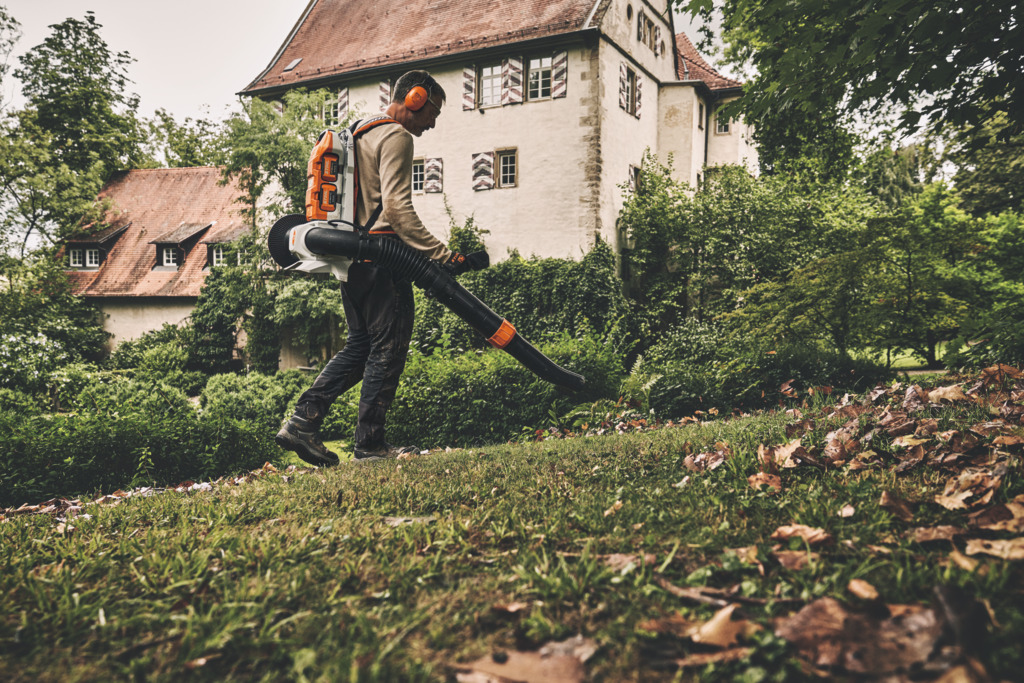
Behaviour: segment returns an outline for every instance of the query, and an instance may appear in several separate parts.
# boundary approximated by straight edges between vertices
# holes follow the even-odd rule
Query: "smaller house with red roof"
[[[215,167],[144,169],[116,173],[101,190],[98,198],[111,202],[103,230],[70,240],[64,250],[73,292],[95,303],[103,312],[105,329],[112,335],[111,346],[161,327],[165,323],[179,324],[190,316],[209,268],[224,262],[226,246],[250,229],[239,214],[239,190],[234,183],[221,184],[221,169]]]

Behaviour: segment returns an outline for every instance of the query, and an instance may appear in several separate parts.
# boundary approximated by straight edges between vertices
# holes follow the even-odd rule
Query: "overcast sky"
[[[223,118],[225,109],[238,101],[234,94],[245,87],[266,67],[307,5],[304,0],[0,0],[21,26],[22,36],[10,61],[13,69],[20,66],[17,57],[43,41],[51,33],[49,26],[70,17],[82,18],[91,9],[101,27],[100,34],[113,51],[127,51],[136,61],[130,68],[131,90],[139,95],[141,113],[148,117],[158,108],[166,109],[178,118],[207,116],[216,119]],[[14,83],[5,86],[3,102],[23,103]]]
[[[235,107],[237,100],[234,94],[250,83],[268,64],[306,7],[308,0],[0,0],[20,23],[22,35],[10,60],[12,68],[20,66],[17,57],[43,41],[50,33],[49,26],[72,16],[81,19],[91,9],[101,27],[101,35],[114,52],[126,51],[137,61],[130,66],[131,90],[140,96],[140,114],[149,117],[158,107],[167,110],[180,121],[186,117],[223,119],[227,109]],[[23,104],[16,82],[10,78],[0,101],[17,107]],[[686,25],[677,17],[677,30]]]

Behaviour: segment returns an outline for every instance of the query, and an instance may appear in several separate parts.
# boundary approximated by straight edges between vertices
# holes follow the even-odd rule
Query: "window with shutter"
[[[379,99],[380,111],[383,112],[387,110],[391,100],[391,86],[389,81],[381,81],[379,85]]]
[[[495,63],[482,66],[480,72],[480,90],[479,103],[481,107],[494,106],[500,105],[502,100],[503,69],[501,63]]]

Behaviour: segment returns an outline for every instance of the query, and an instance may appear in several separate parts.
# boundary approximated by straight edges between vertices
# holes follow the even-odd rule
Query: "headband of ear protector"
[[[404,102],[405,107],[413,112],[418,111],[425,106],[429,99],[429,91],[424,86],[415,86],[409,90],[405,97]]]

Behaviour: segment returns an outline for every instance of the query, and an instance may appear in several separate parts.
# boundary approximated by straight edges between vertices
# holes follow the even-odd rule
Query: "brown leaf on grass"
[[[800,524],[779,526],[771,535],[771,539],[776,540],[787,540],[791,538],[801,538],[809,545],[813,546],[820,545],[826,545],[832,543],[833,537],[823,529],[808,526]]]
[[[969,539],[965,551],[967,555],[985,554],[1011,561],[1024,560],[1024,536],[1015,538],[1003,540]]]
[[[611,507],[604,511],[603,516],[607,517],[611,516],[618,512],[623,506],[622,500],[616,500]]]
[[[1002,479],[1006,472],[1005,465],[990,470],[976,467],[967,468],[957,476],[948,480],[943,492],[935,497],[935,501],[944,507],[951,510],[965,509],[987,504],[1001,484]]]
[[[1008,531],[1018,533],[1024,532],[1024,494],[1005,504],[1000,504],[988,509],[971,514],[968,518],[968,523],[975,528],[991,531]]]
[[[899,411],[889,411],[887,410],[877,422],[878,427],[884,430],[890,437],[895,437],[915,433],[917,426],[917,421],[908,417],[906,413]]]
[[[963,530],[950,525],[942,525],[934,527],[920,527],[911,530],[905,534],[917,543],[926,543],[940,541],[952,542],[955,538],[964,534]]]
[[[803,434],[814,430],[816,425],[815,421],[811,419],[802,419],[799,422],[787,425],[785,429],[787,438],[790,439],[799,434]]]
[[[1004,420],[998,420],[994,421],[991,421],[979,423],[971,426],[969,430],[982,437],[987,437],[994,434],[998,434],[1006,430],[1008,426]]]
[[[937,388],[927,393],[929,402],[934,403],[965,401],[971,402],[973,399],[964,393],[963,389],[958,385],[952,385],[950,386]]]
[[[938,420],[933,418],[920,420],[914,433],[919,436],[930,436],[938,432]]]
[[[913,468],[923,462],[926,453],[923,445],[915,445],[905,454],[900,458],[900,462],[894,469],[894,473],[901,473]]]
[[[969,658],[966,663],[955,666],[949,670],[939,678],[934,681],[934,683],[987,683],[991,680],[982,664],[976,660]]]
[[[631,566],[635,567],[644,564],[650,565],[654,563],[656,558],[654,554],[650,553],[646,553],[642,555],[630,554],[616,553],[614,554],[602,555],[600,558],[604,564],[614,572],[621,572]]]
[[[903,521],[911,521],[914,515],[906,501],[894,494],[888,491],[883,491],[878,505]]]
[[[847,590],[852,594],[861,599],[870,601],[877,600],[879,596],[877,589],[871,584],[861,579],[853,579],[848,583]]]
[[[982,382],[984,386],[989,387],[997,384],[1002,385],[1009,379],[1019,379],[1024,377],[1024,373],[1015,367],[1003,364],[998,364],[982,370]]]
[[[812,562],[816,562],[821,558],[819,553],[803,550],[783,550],[773,549],[771,554],[781,566],[790,571],[799,571],[804,569]]]
[[[1001,446],[1013,449],[1024,445],[1024,437],[1008,435],[997,436],[993,441],[992,444],[996,446]]]
[[[783,383],[780,387],[779,392],[785,396],[792,398],[794,398],[797,396],[797,392],[793,389],[792,385],[795,381],[795,379],[791,379]]]
[[[903,409],[911,413],[919,411],[927,407],[929,401],[928,396],[920,386],[915,384],[907,388],[902,405]]]
[[[751,487],[760,490],[764,485],[777,492],[782,492],[782,483],[780,477],[776,474],[770,474],[763,472],[748,476],[748,482]]]
[[[737,644],[740,637],[748,637],[761,628],[758,624],[745,619],[734,619],[734,613],[739,606],[738,604],[731,604],[721,609],[708,621],[698,625],[690,632],[690,637],[695,643],[722,648],[727,648]]]
[[[977,560],[969,557],[962,553],[954,547],[949,556],[949,561],[964,570],[970,572],[975,571],[981,563]]]
[[[534,652],[498,651],[467,664],[451,664],[457,671],[455,679],[461,683],[564,683],[579,683],[586,679],[584,664],[596,652],[598,645],[592,640],[578,636],[559,643],[551,643]]]
[[[877,617],[850,611],[834,598],[822,598],[808,605],[792,616],[778,621],[775,634],[794,644],[802,656],[815,666],[833,668],[840,671],[876,677],[891,673],[911,670],[927,662],[943,632],[944,623],[933,610],[915,606],[891,608],[889,616]]]

